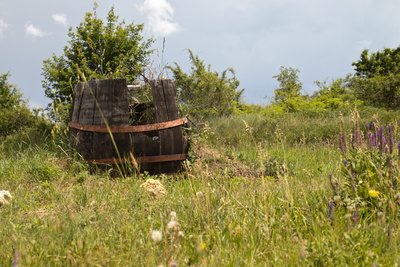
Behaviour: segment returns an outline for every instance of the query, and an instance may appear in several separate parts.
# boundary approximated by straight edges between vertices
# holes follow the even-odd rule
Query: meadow
[[[398,266],[400,262],[399,214],[400,196],[397,186],[399,151],[398,112],[367,109],[359,111],[311,116],[299,114],[284,114],[274,117],[261,114],[244,114],[213,119],[193,125],[191,156],[180,174],[173,176],[130,173],[122,176],[112,168],[99,168],[86,164],[68,145],[66,136],[53,137],[49,134],[32,131],[19,133],[1,140],[0,165],[0,189],[11,192],[12,200],[0,207],[0,266],[17,266]],[[147,190],[141,185],[150,179],[159,180],[165,189],[165,194]],[[386,138],[384,143],[381,131]]]

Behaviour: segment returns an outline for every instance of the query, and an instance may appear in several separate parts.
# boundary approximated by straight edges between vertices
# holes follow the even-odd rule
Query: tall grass
[[[247,115],[242,117],[224,118],[209,122],[207,130],[201,133],[202,138],[193,145],[197,159],[189,164],[186,172],[175,177],[144,175],[140,177],[111,178],[106,171],[94,172],[83,162],[48,148],[33,146],[18,153],[0,152],[0,190],[9,190],[13,197],[11,204],[0,207],[0,256],[0,266],[10,266],[17,257],[17,264],[23,266],[51,265],[62,266],[76,265],[149,266],[193,265],[198,266],[344,266],[393,266],[400,263],[399,244],[398,212],[392,212],[384,219],[362,220],[346,225],[346,213],[336,206],[329,209],[333,194],[328,177],[330,173],[340,178],[341,153],[336,144],[341,127],[350,130],[352,117],[323,119],[292,117],[278,119]],[[139,186],[148,178],[159,179],[168,191],[165,197],[154,197]],[[171,212],[175,212],[178,228],[170,227],[173,219]],[[153,231],[161,231],[161,240],[151,238]],[[318,135],[319,130],[327,132],[325,138]],[[362,113],[360,120],[371,121],[372,117],[364,118]]]

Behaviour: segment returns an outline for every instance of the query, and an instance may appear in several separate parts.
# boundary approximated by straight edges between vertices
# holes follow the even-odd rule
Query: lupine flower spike
[[[394,126],[390,125],[388,127],[389,138],[388,136],[389,140],[388,139],[389,143],[389,151],[391,155],[393,152],[394,139],[393,136],[393,127]]]
[[[333,200],[330,200],[329,211],[329,216],[331,224],[333,224],[333,212],[334,204]]]

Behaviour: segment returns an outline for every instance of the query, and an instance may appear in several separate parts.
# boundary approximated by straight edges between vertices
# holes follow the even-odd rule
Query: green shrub
[[[9,84],[7,80],[11,74],[7,73],[5,74],[0,74],[0,137],[8,135],[16,132],[27,127],[32,127],[35,123],[35,116],[31,113],[26,104],[26,101],[22,97],[22,95],[16,85]]]

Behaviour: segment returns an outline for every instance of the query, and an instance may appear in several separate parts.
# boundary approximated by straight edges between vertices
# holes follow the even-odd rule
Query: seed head
[[[153,230],[151,234],[151,238],[155,243],[156,241],[156,243],[161,241],[162,239],[162,232],[158,230]]]

